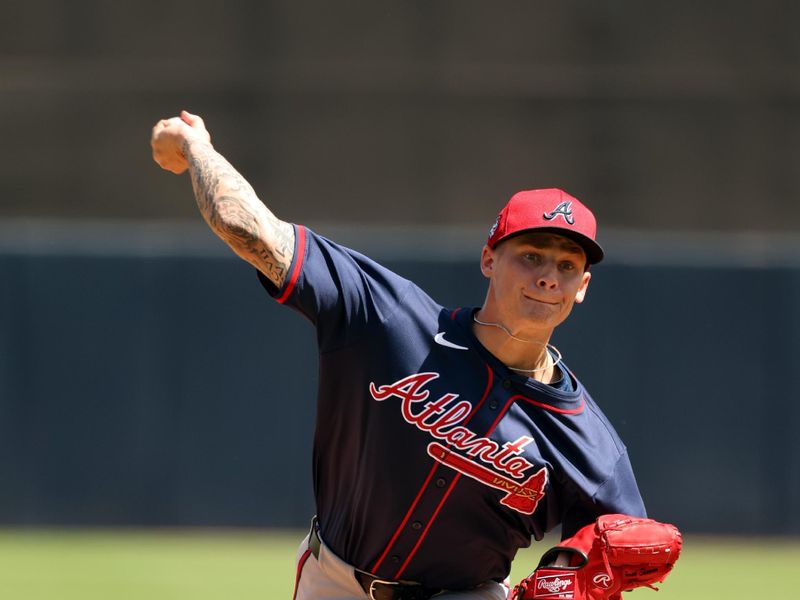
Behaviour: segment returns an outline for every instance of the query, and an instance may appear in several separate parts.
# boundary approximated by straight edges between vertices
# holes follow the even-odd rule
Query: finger
[[[157,139],[161,133],[170,125],[170,120],[166,119],[162,119],[156,123],[153,127],[151,135],[151,140]]]

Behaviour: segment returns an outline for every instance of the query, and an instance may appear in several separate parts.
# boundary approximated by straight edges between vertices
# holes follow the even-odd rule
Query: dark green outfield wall
[[[316,371],[313,328],[296,314],[273,303],[262,291],[251,268],[234,258],[202,257],[104,256],[6,253],[0,261],[0,524],[142,524],[304,526],[312,512],[310,462]],[[791,267],[745,267],[627,266],[610,263],[596,269],[587,302],[578,308],[553,340],[616,425],[627,444],[651,515],[678,523],[691,532],[800,533],[800,417],[797,362],[800,357],[800,269]],[[388,264],[419,283],[445,305],[480,304],[485,286],[471,259],[448,261],[393,260]]]

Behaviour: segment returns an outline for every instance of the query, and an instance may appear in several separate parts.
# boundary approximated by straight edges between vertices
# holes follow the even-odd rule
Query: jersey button
[[[493,410],[497,409],[498,404],[497,401],[493,400],[489,403],[489,407],[492,411]]]
[[[420,530],[422,527],[422,523],[419,521],[414,521],[412,524],[412,528],[415,530]]]
[[[392,555],[391,557],[391,561],[395,564],[401,563],[400,562],[400,556],[396,555]]]
[[[443,478],[438,478],[436,481],[436,486],[440,488],[444,487],[446,484],[446,480]]]
[[[508,389],[510,389],[512,386],[512,381],[509,379],[505,379],[502,384],[503,388]]]

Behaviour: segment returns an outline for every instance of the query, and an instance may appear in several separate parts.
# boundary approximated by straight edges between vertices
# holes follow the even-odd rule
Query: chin
[[[565,321],[567,315],[562,314],[560,310],[528,311],[519,321],[522,326],[526,328],[530,328],[539,330],[544,329],[553,329]]]
[[[555,322],[552,316],[532,315],[525,315],[518,320],[519,328],[521,330],[530,330],[534,329],[539,330],[553,327]]]
[[[539,321],[543,322],[547,321],[551,321],[557,318],[560,313],[560,307],[541,303],[527,306],[522,314],[524,319],[532,321]]]

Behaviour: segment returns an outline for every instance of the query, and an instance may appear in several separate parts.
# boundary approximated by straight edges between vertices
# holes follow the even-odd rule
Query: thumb
[[[203,120],[200,116],[192,114],[185,110],[182,110],[180,115],[182,120],[192,127],[199,127],[204,128],[204,124]]]

